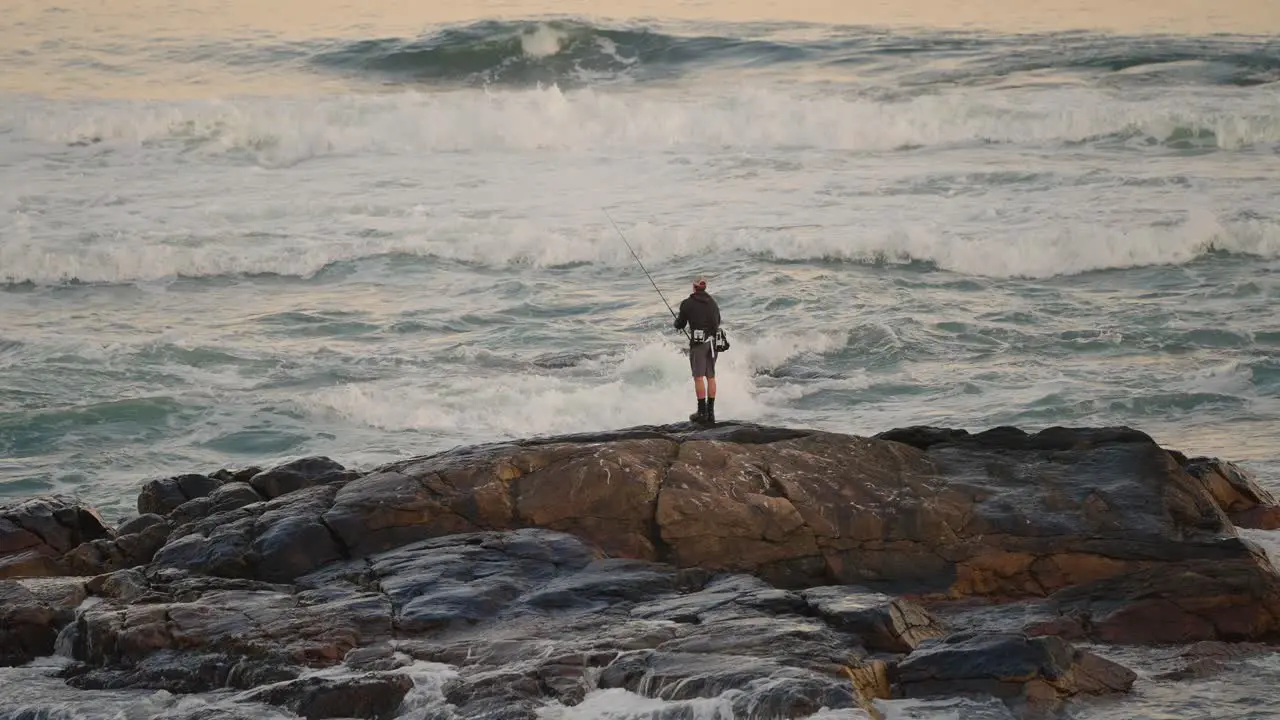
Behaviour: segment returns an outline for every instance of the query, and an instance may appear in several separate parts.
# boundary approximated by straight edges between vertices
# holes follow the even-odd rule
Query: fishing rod
[[[606,210],[602,210],[642,270],[648,278],[664,303],[667,307],[673,318],[678,317],[674,311],[660,289],[634,251],[621,230]],[[688,337],[687,329],[681,331]]]

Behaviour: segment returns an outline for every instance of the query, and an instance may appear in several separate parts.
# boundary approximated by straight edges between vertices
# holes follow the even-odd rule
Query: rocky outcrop
[[[710,697],[754,679],[771,681],[740,702],[787,712],[860,702],[844,673],[870,662],[863,638],[850,628],[827,625],[803,596],[743,575],[700,577],[664,564],[608,557],[571,535],[534,528],[510,532],[467,534],[427,540],[354,561],[333,563],[288,585],[206,576],[173,569],[126,570],[98,579],[90,586],[104,600],[82,612],[70,642],[79,665],[65,672],[70,683],[83,688],[135,687],[193,692],[299,679],[265,693],[244,696],[318,713],[340,706],[318,701],[334,688],[300,678],[302,668],[331,667],[343,662],[360,672],[391,673],[413,659],[457,665],[460,674],[442,692],[464,717],[479,717],[493,709],[527,708],[529,715],[550,696],[570,705],[581,700],[600,676],[600,687],[645,688],[676,699]],[[878,608],[880,597],[853,589],[825,589],[826,604]],[[897,601],[900,614],[921,618],[929,615],[906,601]],[[383,714],[387,708],[359,705],[361,718]],[[882,640],[883,628],[868,617],[869,638]],[[370,686],[339,683],[343,689],[381,687],[386,675]]]
[[[1280,640],[1280,577],[1260,548],[1237,534],[1233,521],[1269,512],[1272,496],[1230,462],[1180,456],[1130,428],[965,431],[907,427],[871,438],[726,423],[711,429],[682,425],[474,446],[357,472],[319,456],[272,468],[177,476],[146,484],[139,499],[140,516],[112,531],[88,509],[57,499],[34,500],[0,512],[0,565],[40,574],[93,575],[73,581],[93,598],[73,617],[66,602],[22,585],[7,587],[15,663],[48,651],[58,634],[77,662],[63,673],[78,688],[150,688],[182,693],[234,688],[243,703],[266,703],[305,717],[385,717],[409,691],[413,663],[439,663],[455,671],[440,687],[441,701],[465,718],[532,718],[549,700],[572,706],[601,689],[626,690],[679,703],[721,698],[740,716],[798,717],[824,708],[872,707],[873,699],[979,692],[1019,706],[1129,690],[1132,672],[1068,643],[1074,639],[1129,644]],[[981,633],[959,607],[1024,608],[1023,632]],[[63,536],[39,519],[58,513]]]
[[[71,573],[62,561],[64,555],[82,543],[112,537],[113,533],[96,511],[61,496],[32,498],[0,509],[0,578],[57,576]]]
[[[540,527],[574,533],[610,555],[718,572],[746,572],[785,588],[849,584],[934,599],[1048,597],[1067,588],[1092,587],[1085,594],[1103,600],[1129,597],[1110,580],[1144,574],[1167,576],[1208,564],[1251,586],[1251,595],[1226,602],[1229,610],[1254,618],[1244,634],[1257,639],[1280,631],[1280,581],[1253,546],[1238,537],[1206,470],[1196,475],[1146,435],[1129,429],[1052,429],[1033,435],[1008,427],[977,434],[926,428],[907,428],[870,438],[730,425],[710,430],[645,428],[597,437],[558,438],[469,448],[389,465],[354,479],[321,463],[313,468],[313,484],[264,502],[210,506],[211,514],[176,528],[154,562],[216,575],[287,582],[337,559],[362,557],[418,540],[460,533]],[[1182,588],[1201,606],[1222,603],[1222,587],[1211,581]],[[1225,625],[1200,623],[1200,640],[1228,637]]]

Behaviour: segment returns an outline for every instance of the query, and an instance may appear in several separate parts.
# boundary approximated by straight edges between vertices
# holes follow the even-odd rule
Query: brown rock
[[[18,582],[11,580],[0,580],[0,667],[22,665],[37,657],[51,655],[60,625],[58,613],[35,594]]]
[[[1221,559],[1187,560],[1175,566],[1159,566],[1062,590],[1051,598],[1066,612],[1085,615],[1088,635],[1104,642],[1136,644],[1190,642],[1215,639],[1230,641],[1276,638],[1280,611],[1271,600],[1280,590],[1272,565],[1261,549],[1249,542],[1233,538],[1218,542]]]
[[[549,464],[532,467],[512,481],[516,498],[516,523],[557,530],[583,536],[607,553],[631,558],[656,559],[659,555],[653,531],[653,520],[660,484],[677,446],[668,441],[643,439],[624,444],[599,446],[590,444],[574,448],[572,453],[550,453],[538,459]],[[520,468],[525,457],[517,457],[507,464]]]
[[[83,575],[94,575],[113,572],[117,570],[145,565],[166,542],[169,535],[169,526],[162,522],[135,524],[128,529],[142,528],[129,534],[121,534],[113,539],[100,539],[82,544],[63,556],[61,564],[68,572]],[[142,518],[155,518],[159,516],[151,515]]]
[[[946,634],[945,625],[925,609],[908,600],[871,592],[855,586],[831,586],[806,589],[802,594],[811,611],[833,627],[856,634],[868,650],[896,653],[909,653],[922,642]]]
[[[1280,506],[1273,494],[1257,484],[1252,475],[1235,464],[1216,458],[1198,457],[1187,460],[1183,466],[1188,474],[1200,481],[1219,507],[1227,514],[1233,524],[1240,527],[1268,530],[1280,529]]]
[[[222,575],[286,581],[340,557],[358,558],[424,539],[463,533],[534,526],[574,533],[614,557],[667,561],[679,568],[753,573],[785,588],[848,583],[935,598],[1030,598],[1084,585],[1104,593],[1116,589],[1102,581],[1144,572],[1175,573],[1203,562],[1234,564],[1261,593],[1229,605],[1253,620],[1236,622],[1254,637],[1280,630],[1280,595],[1274,571],[1252,560],[1245,545],[1221,542],[1235,533],[1220,503],[1239,513],[1249,497],[1265,503],[1267,496],[1219,464],[1185,464],[1138,431],[1125,428],[1078,429],[1054,428],[1032,435],[1010,427],[979,433],[912,427],[873,438],[728,425],[706,430],[677,426],[473,447],[388,465],[367,475],[287,493],[272,501],[294,509],[274,514],[259,503],[192,521],[176,531],[156,562]],[[1208,607],[1221,602],[1221,589],[1207,582],[1191,588]],[[1217,622],[1187,626],[1211,639],[1227,625]]]
[[[1263,530],[1275,530],[1280,529],[1280,506],[1273,505],[1259,506],[1228,513],[1232,523],[1239,527]]]
[[[61,559],[66,553],[82,543],[112,537],[113,533],[95,510],[59,496],[33,498],[0,508],[0,577],[41,577],[68,574],[68,569]]]

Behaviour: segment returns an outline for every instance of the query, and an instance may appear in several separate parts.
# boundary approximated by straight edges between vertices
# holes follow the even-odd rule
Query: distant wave
[[[816,49],[793,43],[728,36],[699,35],[686,37],[643,29],[612,29],[570,19],[533,22],[485,21],[445,28],[421,38],[405,39],[391,38],[352,42],[317,52],[309,59],[317,67],[370,72],[401,79],[451,81],[472,84],[571,84],[581,81],[613,79],[624,75],[639,78],[666,77],[680,73],[684,68],[725,62],[784,63],[812,57]]]
[[[844,225],[803,231],[771,228],[628,228],[628,238],[645,262],[656,268],[695,256],[750,255],[764,262],[906,265],[983,277],[1050,277],[1104,270],[1193,263],[1218,254],[1280,259],[1280,222],[1257,220],[1223,221],[1197,212],[1184,224],[1124,231],[1096,225],[1058,227],[1050,225],[1036,231],[975,238],[933,233],[850,233]],[[634,261],[605,224],[575,228],[550,228],[529,223],[454,219],[431,222],[422,232],[396,237],[299,241],[288,237],[245,244],[216,239],[198,246],[180,247],[122,238],[114,242],[54,250],[26,245],[0,245],[0,285],[109,284],[166,281],[170,279],[269,275],[308,279],[337,268],[374,260],[391,260],[387,272],[400,263],[441,260],[484,267],[562,268],[579,265],[629,266]]]
[[[1151,36],[1132,37],[1087,33],[996,35],[979,33],[890,31],[878,28],[716,23],[694,27],[613,27],[575,19],[486,21],[439,28],[423,36],[305,44],[271,56],[281,58],[303,55],[311,66],[326,71],[364,73],[391,80],[479,85],[558,84],[565,87],[624,79],[639,81],[670,78],[708,69],[745,66],[757,71],[806,65],[813,71],[827,70],[909,85],[976,85],[1008,82],[1011,78],[1059,73],[1096,75],[1114,82],[1152,83],[1160,80],[1208,85],[1253,86],[1280,81],[1280,42],[1272,38]]]

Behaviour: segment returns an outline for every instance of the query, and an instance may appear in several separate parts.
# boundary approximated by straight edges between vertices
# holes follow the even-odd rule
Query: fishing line
[[[667,307],[673,318],[678,317],[645,267],[621,230],[606,210],[602,209],[602,211],[608,219],[642,270],[648,278],[664,303]],[[688,330],[681,330],[688,337]]]

